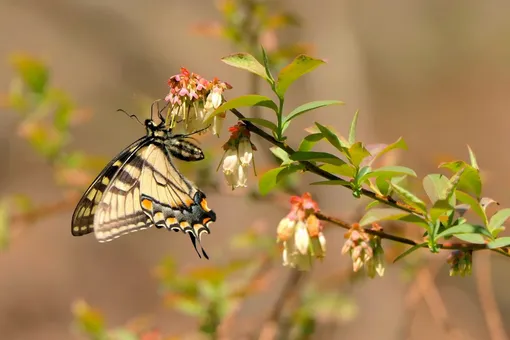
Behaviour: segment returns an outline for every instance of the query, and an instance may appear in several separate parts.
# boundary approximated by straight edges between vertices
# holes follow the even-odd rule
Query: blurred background
[[[183,66],[209,79],[217,77],[234,85],[227,98],[249,93],[269,94],[268,88],[247,73],[223,64],[219,58],[234,52],[257,53],[261,43],[282,66],[301,52],[329,61],[291,87],[286,100],[289,109],[311,100],[334,99],[345,101],[345,106],[322,109],[297,120],[289,134],[289,143],[296,146],[314,121],[330,124],[345,135],[355,110],[360,109],[358,138],[367,143],[390,143],[402,136],[410,148],[389,160],[415,169],[419,177],[436,170],[442,160],[468,159],[467,144],[475,151],[485,180],[484,194],[508,207],[510,157],[506,155],[510,75],[510,9],[507,1],[320,1],[175,1],[171,0],[129,1],[0,0],[0,91],[2,95],[2,117],[0,125],[0,194],[7,222],[0,234],[0,339],[99,339],[104,328],[116,332],[115,339],[195,339],[215,337],[225,339],[503,339],[510,330],[510,297],[505,290],[510,274],[508,260],[485,252],[475,255],[472,277],[448,277],[447,251],[433,256],[423,250],[392,266],[394,244],[386,243],[389,258],[385,277],[372,280],[352,273],[351,259],[340,254],[344,231],[327,227],[328,255],[307,274],[283,267],[274,241],[277,224],[288,211],[289,191],[281,190],[263,198],[257,195],[257,179],[251,176],[248,189],[229,190],[217,166],[222,156],[221,146],[228,138],[226,127],[236,122],[230,116],[220,139],[209,135],[199,139],[209,155],[202,165],[177,164],[188,177],[198,182],[219,218],[203,241],[211,260],[199,260],[185,235],[152,230],[126,236],[106,245],[97,243],[93,235],[73,239],[69,221],[80,194],[109,159],[145,133],[143,127],[116,110],[120,108],[146,119],[151,101],[167,95],[166,80]],[[69,113],[57,149],[71,156],[59,160],[40,143],[53,135],[34,134],[34,119],[23,115],[26,103],[11,100],[19,85],[20,67],[35,60],[49,69],[49,86],[59,89],[53,97]],[[354,223],[368,201],[355,199],[349,191],[336,187],[308,187],[314,176],[305,174],[289,184],[297,194],[310,190],[323,211]],[[257,170],[261,173],[275,166],[265,143],[255,137]],[[419,237],[419,230],[411,226],[408,235]]]

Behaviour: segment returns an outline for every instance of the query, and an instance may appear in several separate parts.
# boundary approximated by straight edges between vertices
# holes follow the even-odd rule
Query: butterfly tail
[[[192,233],[188,233],[188,234],[190,237],[192,243],[195,249],[195,250],[200,258],[201,258],[201,256],[197,248],[197,239]],[[203,247],[202,247],[200,242],[198,239],[198,246],[199,244],[202,252],[202,253],[206,259],[210,259],[209,258]]]

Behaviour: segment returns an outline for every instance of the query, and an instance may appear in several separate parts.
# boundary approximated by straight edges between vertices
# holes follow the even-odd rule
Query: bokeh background
[[[311,100],[340,99],[347,105],[321,110],[297,120],[290,134],[290,143],[298,143],[306,128],[318,120],[346,133],[354,111],[360,109],[359,138],[367,143],[392,142],[402,135],[410,147],[393,160],[415,169],[420,177],[435,170],[440,160],[467,159],[467,143],[477,155],[485,179],[484,194],[508,207],[508,120],[510,73],[510,5],[504,0],[476,1],[309,1],[268,1],[268,9],[289,11],[300,18],[300,25],[278,33],[279,42],[305,42],[312,47],[309,53],[329,62],[292,86],[286,104],[292,107]],[[136,122],[115,111],[120,107],[143,118],[149,115],[148,103],[166,94],[166,80],[183,66],[208,78],[216,76],[234,85],[229,97],[250,93],[253,85],[248,74],[223,64],[219,58],[241,50],[230,42],[198,34],[194,25],[212,21],[223,22],[215,1],[128,1],[0,0],[0,91],[7,93],[14,74],[8,59],[13,52],[23,52],[44,60],[51,71],[51,84],[66,91],[80,107],[92,113],[90,120],[73,127],[69,147],[108,159],[145,132]],[[66,339],[87,339],[73,327],[72,303],[80,298],[101,311],[110,327],[119,327],[136,317],[151,316],[153,324],[164,333],[181,338],[193,338],[197,320],[164,305],[153,269],[168,255],[175,259],[181,271],[203,264],[184,235],[152,230],[123,237],[105,246],[97,243],[93,236],[73,239],[69,232],[73,203],[40,219],[31,220],[15,227],[23,230],[0,255],[0,338],[13,340]],[[506,339],[505,331],[510,333],[510,298],[507,292],[509,260],[486,253],[476,255],[472,277],[448,277],[447,252],[438,255],[414,254],[406,264],[388,265],[385,277],[372,280],[351,278],[349,257],[340,255],[344,231],[332,229],[328,234],[328,257],[302,279],[341,296],[330,308],[335,317],[319,316],[314,339]],[[238,256],[239,251],[228,247],[231,237],[253,227],[272,238],[279,220],[286,214],[288,196],[280,193],[271,200],[253,200],[249,194],[256,186],[256,178],[250,178],[251,189],[231,191],[224,184],[221,172],[212,173],[219,187],[204,189],[219,218],[203,242],[211,258],[209,265],[218,265]],[[65,200],[65,193],[55,184],[52,167],[29,146],[19,133],[20,118],[11,110],[3,108],[0,125],[0,196],[26,194],[40,207]],[[225,336],[230,339],[256,338],[287,289],[291,271],[274,258],[260,290],[241,303],[236,318]],[[311,191],[323,210],[353,223],[359,216],[362,203],[344,189],[307,187],[313,176],[306,176],[299,186],[301,191]],[[262,172],[272,166],[267,152],[257,152],[257,164]],[[227,137],[226,132],[220,140],[209,136],[201,142],[218,150]],[[297,295],[305,284],[295,281]],[[259,150],[269,146],[256,139]],[[219,150],[212,164],[221,161]]]

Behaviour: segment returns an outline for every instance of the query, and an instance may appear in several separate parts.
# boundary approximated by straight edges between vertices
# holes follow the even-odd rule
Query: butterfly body
[[[197,161],[205,158],[202,150],[185,139],[185,135],[174,135],[165,127],[164,123],[156,124],[151,120],[145,120],[147,134],[130,145],[109,163],[89,187],[77,205],[72,218],[72,235],[79,236],[94,232],[98,242],[107,242],[125,234],[154,226],[188,234],[195,248],[203,233],[210,233],[208,225],[216,220],[215,212],[208,208],[205,194],[179,172],[172,162],[172,157],[187,161]],[[202,252],[207,259],[207,255],[202,248]]]

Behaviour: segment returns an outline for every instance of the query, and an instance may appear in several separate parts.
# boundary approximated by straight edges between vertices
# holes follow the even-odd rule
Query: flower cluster
[[[376,273],[380,276],[384,276],[384,251],[381,245],[381,241],[380,237],[368,234],[359,224],[355,223],[349,231],[343,236],[347,239],[342,249],[342,254],[349,253],[353,263],[353,271],[357,272],[365,265],[368,276],[372,278],[375,277]],[[382,229],[378,225],[374,224],[373,230],[378,230]]]
[[[454,250],[456,251],[451,252],[447,259],[447,263],[450,264],[450,276],[460,275],[461,276],[471,275],[472,269],[472,251]]]
[[[253,151],[257,149],[250,139],[250,132],[242,122],[239,122],[238,124],[229,128],[231,135],[228,141],[223,146],[225,152],[221,163],[225,177],[232,190],[238,187],[247,187],[247,170],[250,164],[254,164]]]
[[[195,73],[191,73],[185,68],[181,68],[181,73],[173,76],[167,81],[170,88],[169,94],[164,98],[169,104],[171,127],[177,122],[183,122],[187,132],[192,133],[201,130],[205,131],[209,126],[205,125],[204,119],[224,102],[223,95],[224,90],[233,88],[228,83],[222,82],[216,78],[210,81]],[[212,133],[218,136],[226,113],[214,116],[212,124]]]
[[[306,270],[310,269],[313,256],[321,259],[325,256],[326,246],[326,240],[322,232],[323,226],[321,222],[315,214],[319,211],[317,203],[313,201],[309,193],[304,193],[302,197],[296,196],[291,197],[291,210],[286,217],[281,220],[277,229],[277,242],[283,245],[283,265],[293,267],[302,270]]]

